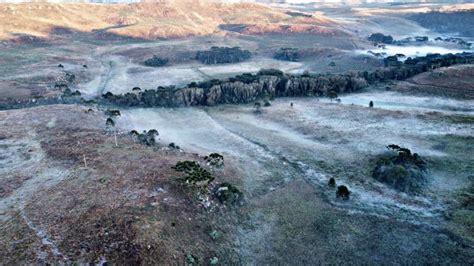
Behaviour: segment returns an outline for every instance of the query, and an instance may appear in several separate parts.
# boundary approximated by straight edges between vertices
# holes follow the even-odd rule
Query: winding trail
[[[41,243],[46,246],[48,246],[50,250],[53,254],[55,257],[59,257],[64,261],[69,261],[68,257],[63,254],[53,240],[50,239],[45,231],[34,224],[28,217],[25,211],[24,210],[24,206],[23,206],[21,207],[20,208],[20,215],[21,217],[32,231],[34,231],[37,237],[41,239]],[[47,255],[43,254],[38,254],[39,259],[45,259]]]

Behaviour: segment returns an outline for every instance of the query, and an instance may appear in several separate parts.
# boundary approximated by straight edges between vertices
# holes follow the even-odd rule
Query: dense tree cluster
[[[155,67],[159,67],[163,66],[167,64],[169,60],[165,58],[157,57],[159,56],[154,55],[153,57],[148,59],[144,61],[144,63],[146,66]]]
[[[403,63],[398,60],[398,56],[394,55],[395,56],[389,56],[385,58],[384,59],[383,61],[385,66],[388,67],[397,67],[401,65]]]
[[[280,48],[274,53],[273,58],[278,59],[276,60],[293,61],[298,61],[298,60],[300,56],[298,48]]]
[[[396,145],[392,144],[387,146],[387,147],[391,152],[380,157],[373,172],[373,177],[378,180],[400,191],[410,193],[418,193],[426,182],[426,164],[416,152],[412,154],[410,150]]]
[[[63,96],[65,97],[80,96],[81,96],[81,93],[77,90],[73,91],[72,92],[70,88],[66,87],[63,92]]]
[[[251,52],[247,50],[243,50],[239,47],[211,47],[211,49],[206,51],[198,51],[196,54],[196,59],[201,62],[205,64],[215,64],[234,63],[244,61],[251,57]]]
[[[363,77],[369,84],[377,82],[382,82],[390,80],[403,80],[433,69],[441,67],[445,67],[457,64],[465,64],[474,62],[474,53],[463,53],[439,55],[441,54],[429,54],[426,56],[413,58],[409,57],[404,62],[389,68],[384,68],[371,72],[366,71],[359,73],[359,76]]]
[[[373,33],[375,34],[371,34],[368,38],[368,40],[373,42],[380,43],[391,44],[393,41],[394,40],[392,36],[390,35],[385,35],[381,33]]]
[[[233,104],[254,102],[263,99],[271,99],[276,97],[329,96],[361,90],[370,84],[392,80],[403,80],[424,72],[437,68],[457,64],[474,62],[474,54],[469,53],[443,55],[437,54],[431,54],[424,57],[408,58],[403,62],[399,61],[396,57],[389,57],[386,61],[387,67],[371,72],[366,71],[357,73],[343,74],[308,74],[298,75],[286,74],[279,70],[269,69],[260,71],[256,74],[245,73],[232,78],[211,80],[197,83],[193,82],[182,88],[177,88],[173,86],[159,87],[155,90],[134,91],[121,95],[115,95],[109,92],[103,95],[104,98],[118,105],[127,106],[160,107],[199,106],[209,106],[219,104]]]
[[[455,37],[451,37],[443,39],[442,37],[437,37],[436,36],[435,41],[441,41],[451,43],[456,43],[467,48],[470,48],[472,45],[472,43],[470,43],[461,38]]]
[[[145,130],[141,133],[139,133],[135,130],[130,131],[129,135],[133,137],[134,138],[136,138],[139,143],[149,146],[155,146],[156,144],[156,139],[155,139],[159,134],[157,130],[153,129],[147,131]]]
[[[446,33],[458,32],[460,35],[474,37],[474,27],[471,26],[474,25],[474,10],[466,10],[468,11],[450,12],[439,12],[417,13],[409,17],[418,23],[422,26],[439,32]]]

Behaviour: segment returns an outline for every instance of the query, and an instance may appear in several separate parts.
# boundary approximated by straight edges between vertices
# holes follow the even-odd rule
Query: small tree
[[[114,121],[110,116],[108,119],[107,117],[106,123],[106,127],[107,129],[111,129],[111,128],[115,127],[115,123]]]
[[[328,97],[330,98],[331,102],[338,97],[338,96],[337,92],[333,91],[329,91],[327,94]]]
[[[255,102],[254,105],[254,110],[255,108],[254,112],[257,114],[261,113],[261,103],[259,102]]]
[[[348,188],[346,186],[342,185],[340,186],[338,186],[337,189],[336,194],[337,198],[341,198],[345,200],[348,200],[349,198],[350,192]]]
[[[115,122],[110,116],[108,119],[107,117],[106,124],[106,129],[109,131],[113,130],[114,136],[115,146],[117,147],[118,145],[116,132],[115,127]]]
[[[334,178],[330,178],[328,182],[328,185],[331,187],[335,187],[336,183]]]

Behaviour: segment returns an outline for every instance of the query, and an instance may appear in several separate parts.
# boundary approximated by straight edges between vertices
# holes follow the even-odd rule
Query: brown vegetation
[[[82,3],[70,4],[38,3],[12,4],[0,4],[1,19],[0,39],[13,39],[24,38],[29,36],[34,39],[51,37],[49,35],[67,35],[76,31],[83,32],[93,32],[103,37],[117,35],[147,39],[180,37],[210,34],[219,31],[219,24],[238,24],[252,22],[254,27],[246,33],[258,33],[272,31],[301,31],[318,33],[327,31],[318,26],[332,24],[334,22],[322,15],[307,18],[293,17],[283,10],[273,9],[264,5],[248,3],[230,4],[196,1],[168,1],[170,2],[106,5],[108,4],[86,4]],[[280,25],[284,21],[287,25]]]
[[[31,134],[31,142],[39,142],[38,148],[31,153],[43,155],[28,161],[29,168],[25,172],[34,172],[41,185],[21,197],[23,208],[15,205],[11,208],[2,209],[2,214],[11,218],[1,226],[13,234],[6,235],[0,242],[0,264],[69,261],[78,261],[96,263],[102,258],[111,263],[130,264],[144,263],[149,264],[184,264],[185,253],[190,253],[202,262],[217,255],[221,261],[226,261],[226,255],[218,252],[217,243],[208,236],[210,230],[225,231],[230,224],[219,200],[212,198],[212,190],[208,191],[210,205],[204,205],[198,197],[202,191],[182,186],[177,178],[180,174],[171,168],[180,160],[200,161],[205,166],[204,157],[158,147],[148,147],[136,142],[125,133],[118,137],[119,146],[115,146],[112,135],[106,134],[102,122],[105,118],[100,112],[86,113],[86,107],[50,106],[0,113],[2,120],[1,128],[8,128],[10,134],[0,131],[6,143],[13,143],[24,138],[25,134]],[[11,164],[9,173],[0,179],[19,176],[23,173],[22,167],[15,168]],[[235,170],[227,167],[227,172],[215,176],[219,182],[227,180],[224,176],[236,176]],[[60,178],[60,182],[49,187],[44,187],[45,179]],[[231,235],[223,235],[218,244],[225,248]],[[51,167],[63,169],[57,177],[48,174]],[[19,182],[12,190],[23,191],[28,184]],[[17,127],[18,119],[28,124],[26,133],[24,126]],[[42,243],[40,236],[53,241],[52,245]],[[34,229],[42,230],[45,236],[35,233]],[[15,191],[11,191],[0,196],[7,197]],[[19,157],[14,163],[22,163]],[[56,253],[54,247],[62,254]],[[9,245],[16,241],[17,245]]]

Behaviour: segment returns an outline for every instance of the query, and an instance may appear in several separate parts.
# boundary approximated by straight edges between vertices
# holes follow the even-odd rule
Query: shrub
[[[156,144],[156,142],[155,137],[159,135],[158,131],[154,129],[152,129],[148,131],[144,130],[141,134],[139,133],[135,130],[130,131],[129,133],[132,137],[136,137],[138,139],[139,143],[149,146],[155,146]]]
[[[161,58],[155,55],[152,58],[145,60],[144,64],[147,66],[154,67],[160,67],[166,65],[168,63],[168,59],[164,58]]]
[[[186,174],[183,179],[185,184],[190,184],[195,185],[196,183],[203,182],[209,183],[213,181],[215,179],[214,178],[210,172],[203,168],[197,163],[194,161],[178,161],[176,165],[172,168],[179,172],[182,172]]]
[[[337,98],[338,96],[337,92],[333,91],[329,91],[327,94],[327,95],[331,100],[332,102],[332,100]]]
[[[205,64],[214,64],[233,63],[240,62],[248,59],[252,56],[249,50],[243,50],[239,47],[211,47],[211,49],[207,51],[198,51],[196,54],[196,59],[201,62]]]
[[[276,69],[262,69],[256,74],[260,76],[266,75],[269,76],[283,76],[284,73],[280,70]]]
[[[171,143],[167,146],[172,149],[178,149],[179,151],[180,147],[179,146],[172,142],[173,143]]]
[[[336,196],[337,198],[341,198],[345,200],[348,200],[351,192],[349,190],[346,186],[342,185],[337,187]]]
[[[261,113],[261,103],[259,102],[255,102],[254,105],[254,113],[259,114]]]
[[[115,125],[115,123],[113,119],[109,117],[108,119],[107,117],[106,123],[106,127],[109,128],[114,127]]]
[[[299,57],[300,57],[299,52],[300,51],[296,48],[280,48],[274,53],[273,58],[280,60],[289,61],[298,61]]]
[[[373,33],[375,34],[371,34],[368,38],[369,41],[380,43],[391,44],[393,41],[393,37],[389,35],[385,35],[381,33]]]
[[[113,109],[107,109],[105,112],[106,115],[111,117],[116,116],[120,116],[121,114],[119,110]]]
[[[336,185],[335,179],[334,178],[330,178],[328,182],[328,185],[332,187],[335,187]]]
[[[410,150],[394,144],[391,144],[386,147],[392,152],[390,154],[386,154],[378,158],[373,174],[373,178],[388,185],[389,186],[400,191],[410,193],[419,193],[427,181],[426,176],[426,164],[416,152],[412,154]]]
[[[109,92],[106,93],[102,95],[103,98],[107,99],[111,99],[115,96],[114,95],[113,93],[109,91]]]
[[[239,203],[243,198],[243,194],[238,188],[231,184],[230,183],[224,182],[217,186],[214,192],[215,197],[222,203],[227,203],[232,204]]]
[[[204,158],[208,163],[209,165],[217,167],[222,167],[224,164],[224,157],[221,155],[217,153],[212,153],[207,156],[204,157]]]

